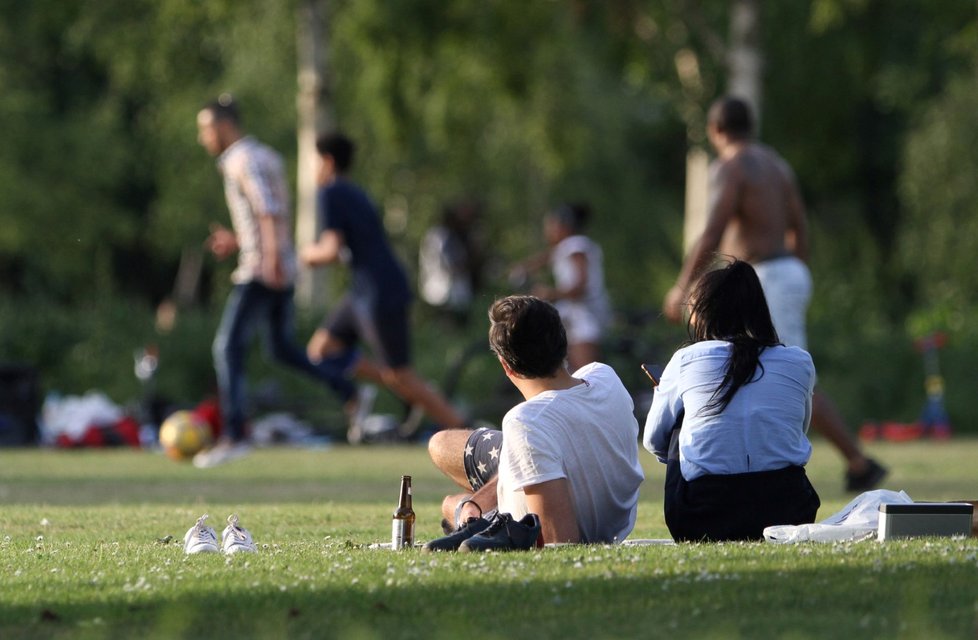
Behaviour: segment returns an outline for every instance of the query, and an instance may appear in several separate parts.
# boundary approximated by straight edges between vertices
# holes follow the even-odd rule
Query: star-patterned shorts
[[[464,468],[473,492],[478,490],[497,474],[502,443],[503,431],[484,428],[479,428],[472,432],[467,440],[464,452]]]

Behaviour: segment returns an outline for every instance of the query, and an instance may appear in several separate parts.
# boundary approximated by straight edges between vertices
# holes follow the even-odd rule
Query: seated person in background
[[[753,268],[747,262],[736,261],[703,275],[690,294],[688,328],[692,343],[675,353],[662,373],[645,426],[643,445],[667,465],[665,488],[665,519],[673,538],[679,541],[760,540],[766,525],[813,523],[820,501],[803,468],[811,456],[811,445],[806,435],[811,416],[815,370],[809,353],[797,347],[786,347],[779,343],[760,283]],[[679,460],[667,460],[672,431],[679,425]]]
[[[482,429],[474,431],[441,431],[430,439],[429,452],[435,465],[467,492],[449,496],[442,503],[446,520],[454,520],[456,528],[478,533],[470,524],[479,522],[482,516],[496,509],[518,520],[530,512],[539,516],[544,542],[610,542],[624,540],[635,524],[640,484],[645,477],[638,460],[638,424],[634,418],[632,400],[613,369],[601,363],[589,364],[572,374],[566,369],[567,339],[559,314],[551,304],[531,296],[511,296],[497,301],[490,307],[489,343],[508,378],[526,398],[505,415],[501,431]],[[465,538],[457,536],[453,545],[428,546],[437,550],[456,548]]]

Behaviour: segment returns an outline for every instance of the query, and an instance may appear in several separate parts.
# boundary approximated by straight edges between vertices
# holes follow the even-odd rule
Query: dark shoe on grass
[[[536,514],[528,514],[519,521],[514,520],[510,514],[497,514],[486,530],[479,534],[465,540],[459,547],[459,552],[526,550],[536,547],[542,547],[541,528],[540,520]]]
[[[422,547],[424,551],[457,551],[462,543],[488,528],[490,524],[489,520],[479,517],[472,517],[467,520],[462,527],[446,536],[432,540],[427,543]]]
[[[874,489],[888,474],[888,470],[873,459],[867,457],[867,467],[862,473],[856,474],[849,472],[846,473],[846,491],[851,492],[861,492]]]

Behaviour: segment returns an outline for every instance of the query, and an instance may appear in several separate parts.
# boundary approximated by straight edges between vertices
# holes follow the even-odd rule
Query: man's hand
[[[272,289],[283,289],[286,285],[286,280],[284,270],[280,259],[277,254],[264,257],[262,268],[262,279],[264,284]]]
[[[683,317],[683,307],[686,301],[686,291],[677,285],[674,285],[668,292],[665,297],[663,303],[663,313],[668,320],[674,323],[679,323]]]
[[[219,260],[223,260],[235,253],[238,249],[238,245],[236,237],[233,231],[217,223],[210,224],[210,234],[205,243],[205,245]]]

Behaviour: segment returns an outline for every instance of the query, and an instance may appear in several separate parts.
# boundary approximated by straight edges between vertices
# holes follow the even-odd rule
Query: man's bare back
[[[727,157],[717,158],[711,171],[711,206],[714,199],[734,208],[722,235],[718,253],[755,263],[768,259],[796,253],[805,247],[797,245],[799,230],[804,238],[804,214],[791,171],[786,162],[770,148],[755,142],[745,142],[735,146]]]
[[[693,280],[712,263],[717,253],[754,263],[791,254],[807,261],[807,232],[805,212],[791,169],[783,159],[770,148],[746,138],[733,138],[712,132],[710,138],[719,153],[711,168],[709,208],[706,227],[692,247],[673,288],[667,293],[663,307],[666,317],[675,322],[681,319],[686,292]]]

